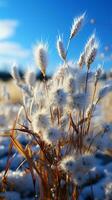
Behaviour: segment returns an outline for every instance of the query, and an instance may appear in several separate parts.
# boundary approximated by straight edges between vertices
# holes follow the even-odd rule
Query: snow
[[[0,193],[0,198],[3,197],[5,197],[6,200],[21,200],[20,194],[18,192],[14,192],[10,191],[12,192],[9,191],[9,192]]]
[[[10,171],[12,170],[8,171],[7,179],[8,183],[8,185],[9,189],[11,184],[15,185],[12,187],[14,187],[14,191],[16,191],[22,194],[22,192],[25,196],[25,194],[30,195],[28,194],[33,193],[34,189],[33,187],[32,178],[30,173],[26,173],[19,170],[17,171]],[[1,185],[3,174],[4,176],[4,172],[3,170],[1,174],[0,172],[0,183]]]

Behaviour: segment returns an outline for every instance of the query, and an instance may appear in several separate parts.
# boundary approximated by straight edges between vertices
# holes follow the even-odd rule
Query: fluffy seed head
[[[18,84],[21,80],[20,75],[17,67],[15,66],[17,65],[13,65],[12,70],[12,74],[11,72],[13,79],[14,77],[14,79]]]
[[[69,76],[65,79],[64,83],[64,87],[66,92],[71,93],[71,94],[75,92],[74,91],[76,90],[77,85],[75,80],[74,77],[70,76]]]
[[[85,58],[85,61],[87,68],[90,68],[90,65],[94,62],[97,52],[98,48],[98,44],[96,42],[94,45],[90,50]]]
[[[85,56],[87,56],[89,51],[90,51],[93,46],[95,42],[95,34],[92,34],[85,46]]]
[[[107,85],[103,87],[99,92],[98,98],[100,99],[104,97],[110,92],[112,92],[112,85]]]
[[[25,78],[25,80],[28,85],[32,87],[33,87],[36,81],[36,77],[34,72],[30,70],[26,73]]]
[[[70,35],[70,39],[71,39],[77,34],[81,27],[84,20],[85,14],[84,12],[84,14],[74,19],[72,26]]]
[[[52,105],[61,106],[65,105],[66,103],[66,92],[62,89],[57,89],[55,92],[54,90],[51,97],[51,101]]]
[[[82,52],[79,58],[78,63],[77,63],[80,68],[82,68],[85,63],[85,54],[86,53]]]
[[[28,86],[29,85],[24,84],[20,84],[19,87],[23,90],[21,91],[26,92],[24,93],[30,97],[32,97],[32,92]]]
[[[102,66],[99,65],[96,71],[95,76],[95,77],[97,81],[101,76],[103,73],[103,71]]]
[[[49,128],[43,136],[43,139],[47,139],[47,141],[49,141],[51,143],[55,143],[59,141],[62,137],[61,131],[59,129],[55,128],[51,128],[53,127]]]
[[[87,104],[87,95],[84,94],[86,93],[80,93],[76,94],[76,93],[68,96],[68,102],[69,106],[73,109],[76,108],[74,109],[82,110]]]
[[[72,155],[68,156],[67,156],[63,158],[60,164],[60,168],[61,168],[65,171],[71,171],[69,172],[73,171],[74,167],[75,160],[74,156],[70,156]]]
[[[35,46],[34,51],[34,56],[36,65],[39,67],[44,77],[46,74],[46,68],[48,64],[48,60],[47,56],[48,48],[47,44],[39,43],[39,44]]]
[[[49,127],[49,120],[47,115],[45,114],[43,113],[45,112],[39,112],[41,113],[37,113],[33,116],[32,123],[33,129],[36,133],[37,132],[41,130],[44,130]]]
[[[64,48],[63,41],[60,35],[57,40],[57,45],[56,43],[58,53],[61,59],[64,60],[66,59],[66,53]]]

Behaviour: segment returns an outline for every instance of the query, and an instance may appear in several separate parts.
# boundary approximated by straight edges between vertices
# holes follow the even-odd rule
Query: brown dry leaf
[[[26,158],[26,154],[25,151],[22,146],[17,139],[12,137],[13,136],[10,136],[13,144],[18,151],[22,156]]]

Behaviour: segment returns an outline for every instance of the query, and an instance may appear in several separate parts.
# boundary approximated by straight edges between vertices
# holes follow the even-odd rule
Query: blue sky
[[[84,25],[81,31],[73,41],[70,47],[70,51],[68,55],[69,59],[76,60],[82,51],[85,44],[91,33],[95,32],[99,42],[100,46],[99,55],[96,62],[104,63],[106,69],[112,68],[112,19],[112,0],[0,0],[0,69],[8,65],[9,70],[14,60],[24,68],[29,67],[33,67],[34,65],[32,50],[34,44],[42,39],[44,42],[48,41],[49,47],[49,60],[48,73],[52,73],[60,62],[56,49],[56,38],[59,33],[63,35],[65,46],[67,44],[67,40],[69,36],[70,28],[74,17],[76,17],[86,11],[86,17]],[[91,23],[93,19],[95,23]]]

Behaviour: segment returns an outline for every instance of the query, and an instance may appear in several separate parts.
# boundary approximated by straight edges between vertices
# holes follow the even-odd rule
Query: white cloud
[[[17,20],[11,20],[9,19],[3,20],[1,18],[0,23],[0,69],[6,70],[6,68],[10,67],[14,61],[18,63],[19,64],[23,64],[27,63],[27,59],[28,61],[30,57],[31,59],[31,51],[23,46],[20,42],[16,42],[13,40],[12,40],[16,33],[16,30],[19,24],[19,21]],[[10,37],[12,37],[11,39],[10,41]],[[1,2],[1,0],[0,0],[0,4]]]
[[[111,62],[112,60],[112,54],[108,54],[108,55],[103,52],[102,52],[100,53],[99,53],[97,57],[98,61],[100,61]]]
[[[19,44],[19,43],[7,41],[3,41],[5,42],[0,42],[0,56],[4,56],[14,58],[12,57],[16,58],[15,57],[19,58],[23,59],[21,58],[26,58],[30,55],[30,51],[27,49],[26,49]]]
[[[17,25],[18,27],[19,23],[17,20],[10,20],[6,19],[8,20],[0,20],[0,40],[7,39],[13,36],[14,36],[14,35],[16,31]]]
[[[31,55],[31,51],[25,48],[21,45],[19,43],[7,41],[3,41],[5,42],[0,42],[0,69],[7,70],[5,69],[10,69],[11,66],[13,62],[15,62],[19,64],[26,65],[29,60],[30,62]]]

